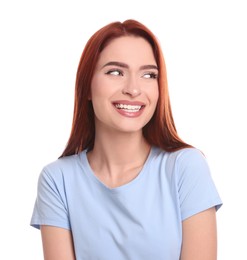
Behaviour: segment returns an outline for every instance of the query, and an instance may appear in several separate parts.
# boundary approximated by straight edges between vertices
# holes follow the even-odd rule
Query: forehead
[[[138,61],[141,65],[146,64],[156,64],[156,63],[152,48],[149,42],[145,39],[141,37],[137,36],[121,36],[123,37],[116,38],[109,42],[106,46],[102,51],[99,57],[98,63],[99,63],[111,60],[111,61],[132,62],[137,62]]]

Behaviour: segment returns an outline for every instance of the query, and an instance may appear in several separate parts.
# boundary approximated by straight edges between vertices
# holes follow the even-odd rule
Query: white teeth
[[[141,109],[141,105],[133,105],[119,104],[115,104],[115,107],[119,109],[128,110],[128,111],[131,110],[131,112],[136,112],[140,110]]]

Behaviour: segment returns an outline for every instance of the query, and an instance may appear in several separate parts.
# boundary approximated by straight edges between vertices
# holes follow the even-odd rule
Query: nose
[[[136,97],[140,95],[141,94],[141,90],[137,80],[133,77],[131,77],[126,83],[123,88],[122,91],[122,92],[124,95],[128,95],[132,97]]]

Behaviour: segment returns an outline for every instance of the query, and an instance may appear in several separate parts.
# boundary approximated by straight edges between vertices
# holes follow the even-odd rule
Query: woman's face
[[[156,107],[159,94],[158,85],[158,69],[151,46],[146,40],[141,37],[125,36],[113,40],[104,48],[99,57],[94,73],[91,84],[91,92],[90,96],[95,114],[95,127],[96,131],[101,130],[115,130],[123,132],[141,132],[143,127],[147,124],[153,115]]]

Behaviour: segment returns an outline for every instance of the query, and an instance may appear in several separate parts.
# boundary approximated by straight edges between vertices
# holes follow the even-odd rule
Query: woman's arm
[[[183,238],[181,256],[180,260],[217,260],[217,241],[216,218],[216,211],[214,207],[209,209],[195,215],[183,221],[182,227],[183,231]]]
[[[73,242],[71,231],[61,228],[50,226],[42,225],[41,227],[41,231],[43,247],[44,256],[44,260],[76,260],[74,251]]]

